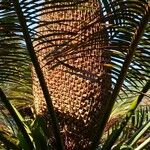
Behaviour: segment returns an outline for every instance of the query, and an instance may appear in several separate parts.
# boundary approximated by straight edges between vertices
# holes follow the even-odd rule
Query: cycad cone
[[[108,45],[107,34],[103,21],[103,17],[101,13],[101,8],[100,3],[96,0],[88,0],[85,2],[81,2],[75,5],[73,4],[78,1],[70,2],[52,2],[44,6],[45,10],[41,11],[40,21],[40,25],[38,29],[38,40],[34,43],[37,55],[45,77],[53,102],[59,120],[61,133],[66,150],[83,150],[81,149],[89,150],[92,138],[97,131],[97,120],[102,115],[104,106],[105,106],[109,96],[110,82],[109,68],[107,67],[110,62],[110,56],[106,49]],[[46,106],[40,86],[37,78],[33,70],[33,91],[36,114],[45,116],[47,115]],[[55,145],[53,140],[53,145]]]

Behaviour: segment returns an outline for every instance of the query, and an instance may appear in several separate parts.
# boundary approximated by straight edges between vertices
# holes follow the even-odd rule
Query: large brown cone
[[[108,45],[106,32],[100,11],[101,6],[97,0],[87,0],[87,1],[79,4],[75,7],[71,7],[71,3],[64,2],[45,5],[48,9],[44,10],[40,18],[41,25],[38,29],[41,35],[37,39],[43,38],[34,43],[40,64],[42,68],[53,102],[59,120],[61,133],[65,146],[65,150],[83,150],[81,149],[89,150],[93,135],[97,133],[97,120],[102,115],[104,106],[105,106],[110,93],[109,94],[110,86],[110,76],[108,72],[108,68],[110,61],[110,56],[106,49]],[[33,90],[35,107],[37,115],[46,115],[46,106],[41,89],[37,78],[33,70]]]

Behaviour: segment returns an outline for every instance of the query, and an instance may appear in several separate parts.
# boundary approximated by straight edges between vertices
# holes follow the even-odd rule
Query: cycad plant
[[[141,128],[137,127],[137,132],[132,136],[128,136],[129,140],[123,140],[120,136],[126,136],[124,129],[129,130],[127,123],[130,122],[136,108],[141,102],[148,91],[150,86],[149,72],[150,70],[150,48],[149,44],[150,30],[149,24],[150,14],[150,7],[148,1],[132,0],[99,0],[37,0],[31,1],[19,0],[0,0],[0,18],[1,20],[0,25],[1,35],[0,42],[1,46],[0,59],[0,82],[3,89],[0,91],[2,103],[9,111],[20,130],[17,142],[10,140],[5,135],[0,137],[4,144],[8,143],[11,148],[26,149],[42,149],[42,142],[46,143],[44,149],[66,149],[70,150],[83,149],[89,149],[93,150],[98,147],[103,150],[116,149],[130,149],[136,147],[139,149],[147,146],[149,139],[148,135],[144,133],[149,129],[149,119],[140,123]],[[33,108],[35,113],[36,120],[31,124],[23,119],[17,111],[8,100],[12,99],[23,107],[26,104],[20,103],[28,101],[30,105],[34,104]],[[130,106],[124,114],[124,119],[117,118],[110,117],[114,104],[119,105],[120,101],[131,102]],[[143,135],[146,139],[146,142],[136,143]],[[146,111],[148,107],[145,107],[144,112],[140,118],[143,118],[150,111]],[[118,119],[111,126],[109,122],[116,118]],[[39,117],[45,118],[40,121]],[[33,103],[31,103],[33,93]],[[36,140],[38,136],[41,140]],[[106,136],[107,132],[111,133]],[[119,119],[119,124],[116,123]]]

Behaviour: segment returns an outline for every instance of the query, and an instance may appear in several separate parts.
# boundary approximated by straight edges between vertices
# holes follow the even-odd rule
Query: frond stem
[[[15,10],[18,16],[19,21],[22,28],[23,33],[27,48],[28,51],[32,62],[35,69],[35,71],[39,80],[41,88],[43,92],[44,97],[47,105],[48,112],[50,113],[51,117],[53,130],[57,145],[57,150],[62,150],[63,148],[63,146],[60,134],[58,121],[54,109],[52,102],[47,85],[45,81],[44,76],[39,64],[38,59],[34,50],[33,44],[32,43],[31,38],[29,34],[28,29],[26,22],[26,20],[23,13],[18,0],[12,0],[12,1],[14,5]]]
[[[133,58],[135,51],[137,48],[139,42],[144,32],[145,28],[147,25],[150,19],[150,7],[147,3],[146,11],[145,9],[145,14],[133,37],[131,43],[129,47],[129,51],[127,55],[126,56],[124,63],[119,76],[116,84],[112,94],[111,93],[110,99],[109,99],[104,111],[105,112],[103,116],[101,118],[100,117],[98,123],[99,121],[98,131],[94,138],[92,143],[91,150],[95,150],[96,149],[98,145],[106,124],[108,120],[114,104],[117,97],[124,81],[126,75],[130,64]]]

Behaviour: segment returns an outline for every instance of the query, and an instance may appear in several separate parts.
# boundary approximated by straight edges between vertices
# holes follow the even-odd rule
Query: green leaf
[[[147,138],[147,139],[136,148],[134,149],[137,150],[141,150],[150,143],[150,137]]]
[[[134,150],[134,148],[130,146],[121,146],[119,150]],[[117,149],[116,148],[116,150],[117,150]]]
[[[33,149],[33,145],[29,134],[28,133],[29,130],[26,130],[26,127],[22,120],[22,117],[21,116],[17,111],[7,99],[1,88],[0,89],[0,96],[1,100],[4,104],[7,109],[8,110],[15,121],[18,127],[23,135],[23,136],[25,139],[27,143],[29,148]],[[27,129],[29,129],[28,127]]]
[[[31,125],[31,128],[33,140],[35,144],[36,149],[39,150],[43,149],[44,150],[51,150],[51,147],[49,143],[48,144],[49,138],[50,137],[48,133],[49,133],[49,131],[47,127],[47,124],[43,118],[39,117],[37,117],[33,122]]]
[[[133,134],[133,135],[126,144],[129,145],[133,146],[140,138],[149,128],[150,130],[150,120],[148,121],[142,126],[141,127],[140,129],[135,132],[135,134]]]
[[[30,147],[25,139],[22,134],[22,133],[19,132],[17,136],[17,137],[19,141],[19,143],[18,143],[20,147],[24,150],[29,150],[30,148]]]
[[[107,139],[104,144],[102,150],[106,150],[111,148],[119,137],[125,127],[133,114],[139,104],[142,100],[144,96],[144,92],[145,93],[149,90],[150,86],[150,82],[149,80],[143,88],[140,95],[136,98],[135,98],[131,104],[131,105],[127,113],[126,112],[126,117],[122,119],[121,123],[120,124],[111,134]],[[139,133],[139,136],[144,133],[146,129],[147,131],[147,125],[146,128],[143,129],[143,133],[142,131],[140,135]],[[148,127],[149,129],[149,125],[148,123]]]
[[[15,150],[19,150],[21,149],[17,146],[17,142],[16,139],[14,139],[11,137],[5,134],[4,132],[0,131],[0,141],[4,143],[4,145],[7,145],[5,146],[11,148]]]

